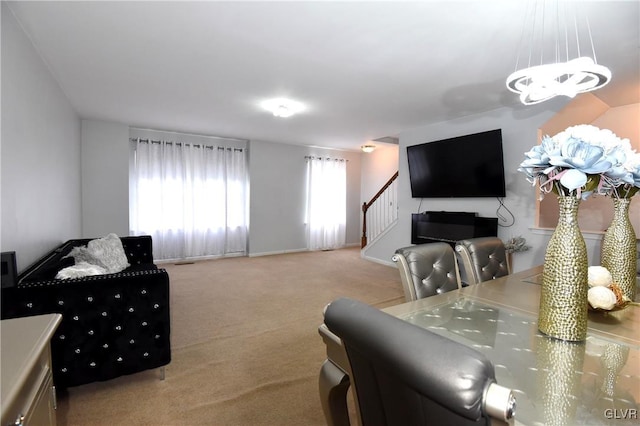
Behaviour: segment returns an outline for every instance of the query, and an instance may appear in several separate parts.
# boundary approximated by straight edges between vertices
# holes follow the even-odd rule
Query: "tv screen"
[[[504,168],[501,129],[489,131],[421,144],[407,147],[407,151],[412,198],[488,197],[502,197],[506,196],[505,187]]]

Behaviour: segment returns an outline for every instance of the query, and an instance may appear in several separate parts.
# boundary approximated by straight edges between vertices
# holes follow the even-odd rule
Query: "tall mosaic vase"
[[[601,390],[605,395],[612,398],[615,397],[615,390],[619,374],[626,364],[629,357],[629,348],[630,347],[616,344],[608,344],[604,349],[600,359],[604,372],[604,378]]]
[[[602,244],[601,255],[601,265],[609,270],[612,276],[613,280],[630,300],[634,300],[636,295],[636,271],[637,267],[636,252],[637,248],[636,237],[634,230],[629,218],[630,198],[613,198],[614,206],[614,217],[609,227],[605,232]]]
[[[551,237],[546,251],[543,269],[543,280],[540,299],[538,327],[541,332],[548,336],[567,341],[581,341],[586,340],[588,300],[587,302],[588,280],[587,270],[588,266],[587,251],[585,242],[578,226],[577,218],[580,199],[573,196],[559,196],[559,218],[557,226]]]
[[[582,401],[581,381],[586,348],[586,344],[557,340],[541,336],[537,341],[535,349],[537,372],[536,376],[537,402],[542,405],[543,418],[538,419],[540,424],[547,426],[563,426],[577,424],[576,420],[579,407]]]

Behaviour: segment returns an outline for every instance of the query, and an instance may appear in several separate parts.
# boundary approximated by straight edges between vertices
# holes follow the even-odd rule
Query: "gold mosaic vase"
[[[603,353],[601,356],[601,364],[605,372],[605,376],[601,390],[606,395],[609,397],[615,397],[615,389],[618,377],[620,372],[624,367],[627,362],[629,355],[629,347],[616,344],[608,344],[605,348]]]
[[[541,332],[548,336],[567,341],[581,341],[586,340],[588,300],[587,302],[588,280],[587,270],[588,266],[587,251],[585,242],[578,226],[577,218],[580,199],[573,196],[559,196],[559,218],[557,226],[551,237],[546,250],[543,271],[543,280],[540,299],[538,327]]]
[[[535,349],[537,373],[536,378],[537,402],[543,406],[544,418],[537,419],[546,426],[563,426],[576,424],[577,411],[581,401],[581,384],[586,345],[581,343],[556,340],[543,336],[539,336]]]
[[[601,265],[609,270],[612,276],[613,280],[621,289],[628,298],[633,301],[636,295],[636,288],[637,250],[636,235],[629,218],[630,198],[613,198],[614,206],[614,217],[609,227],[605,232],[602,244],[601,255]]]

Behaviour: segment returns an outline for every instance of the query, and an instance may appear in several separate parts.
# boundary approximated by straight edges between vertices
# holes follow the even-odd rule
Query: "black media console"
[[[449,243],[453,246],[457,241],[470,238],[490,236],[497,236],[498,226],[498,218],[493,218],[479,217],[477,213],[465,212],[426,211],[418,214],[412,214],[411,244],[420,244],[441,241]]]

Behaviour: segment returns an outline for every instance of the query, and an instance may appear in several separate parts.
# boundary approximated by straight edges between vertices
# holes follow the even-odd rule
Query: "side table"
[[[56,409],[55,390],[52,377],[50,341],[62,318],[61,314],[48,314],[35,316],[4,320],[0,321],[0,368],[1,380],[0,385],[1,421],[3,425],[56,425]]]

